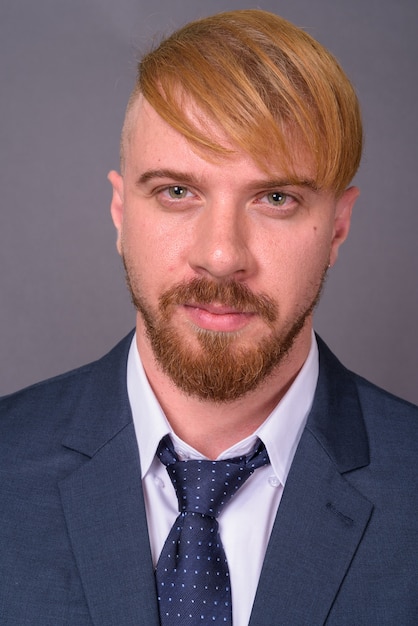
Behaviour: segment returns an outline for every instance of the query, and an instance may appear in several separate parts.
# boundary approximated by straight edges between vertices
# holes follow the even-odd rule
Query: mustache
[[[215,282],[204,277],[198,277],[186,282],[180,282],[169,289],[159,298],[160,309],[164,314],[172,305],[197,304],[209,304],[215,302],[236,309],[241,312],[255,313],[271,325],[276,321],[278,313],[276,303],[265,294],[255,294],[245,285],[236,281]]]

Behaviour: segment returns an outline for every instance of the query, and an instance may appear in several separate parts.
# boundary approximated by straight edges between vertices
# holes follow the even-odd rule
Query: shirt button
[[[281,485],[280,481],[277,477],[273,475],[268,478],[268,481],[271,487],[277,487]]]
[[[154,480],[155,484],[157,487],[164,488],[165,486],[165,485],[164,481],[157,476],[154,476]]]

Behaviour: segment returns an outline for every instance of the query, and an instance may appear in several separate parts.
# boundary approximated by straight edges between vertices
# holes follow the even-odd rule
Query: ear
[[[121,236],[123,220],[124,196],[124,185],[122,176],[114,170],[109,172],[107,177],[112,186],[113,190],[111,205],[111,214],[113,222],[117,232],[117,237],[116,246],[120,255],[121,253]]]
[[[337,259],[340,246],[344,242],[348,235],[350,227],[352,210],[360,192],[358,188],[353,186],[345,190],[341,196],[337,199],[336,203],[334,219],[333,234],[331,244],[329,264],[330,262],[330,267],[334,265]]]

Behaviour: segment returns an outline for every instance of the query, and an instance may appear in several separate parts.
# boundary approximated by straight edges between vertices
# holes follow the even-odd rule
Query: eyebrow
[[[294,186],[306,188],[314,192],[319,190],[317,183],[312,179],[295,177],[287,179],[281,178],[267,179],[263,179],[252,181],[248,184],[248,188],[253,189],[261,188],[264,189],[279,189]],[[137,181],[137,185],[143,185],[154,179],[167,178],[173,180],[180,181],[187,184],[199,184],[198,178],[186,172],[170,169],[150,169],[141,174]]]
[[[144,172],[138,179],[137,184],[140,185],[145,184],[152,180],[156,178],[168,178],[174,180],[178,180],[187,183],[192,184],[196,184],[196,178],[187,173],[175,170],[169,169],[152,169]]]
[[[263,188],[270,189],[290,187],[300,187],[305,188],[314,192],[318,192],[319,190],[318,184],[316,183],[314,179],[304,178],[298,178],[296,175],[294,178],[282,179],[282,178],[257,181],[254,184],[254,186],[259,186]]]

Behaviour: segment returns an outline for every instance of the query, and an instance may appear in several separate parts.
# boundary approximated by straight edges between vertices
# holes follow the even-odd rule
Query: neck
[[[298,374],[308,355],[311,342],[311,328],[304,329],[295,341],[291,350],[283,361],[257,389],[234,401],[219,403],[187,395],[176,386],[157,364],[142,327],[137,325],[137,345],[141,360],[149,382],[174,432],[184,441],[210,459],[215,459],[225,450],[254,433],[266,419],[285,394]]]

